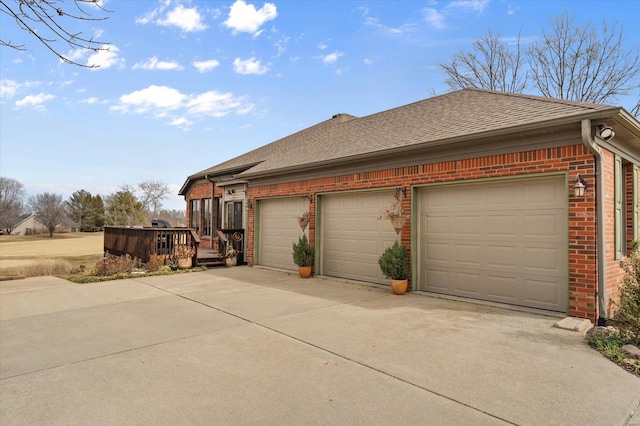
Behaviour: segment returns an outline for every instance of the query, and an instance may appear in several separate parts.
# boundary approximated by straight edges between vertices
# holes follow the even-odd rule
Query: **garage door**
[[[321,197],[321,226],[322,274],[330,276],[380,283],[389,284],[389,280],[384,278],[379,270],[378,259],[385,248],[393,244],[398,237],[389,221],[377,219],[384,207],[394,201],[394,191],[385,191],[383,192],[351,193],[340,195],[329,195]]]
[[[307,210],[307,201],[302,197],[294,197],[290,198],[281,198],[258,201],[259,221],[259,237],[257,259],[259,265],[292,270],[298,270],[293,260],[292,255],[292,243],[297,242],[302,233],[297,221],[297,217]]]
[[[533,179],[519,179],[489,183],[454,185],[426,188],[419,191],[419,286],[421,290],[557,311],[565,312],[568,301],[568,271],[567,190],[564,176]]]

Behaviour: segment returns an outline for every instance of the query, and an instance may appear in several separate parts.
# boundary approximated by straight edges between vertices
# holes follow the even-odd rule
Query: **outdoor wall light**
[[[403,186],[399,186],[395,188],[396,192],[396,196],[398,196],[399,193],[402,193],[406,198],[406,188],[402,187]]]
[[[253,208],[253,204],[250,199],[247,199],[246,202],[246,210],[249,210]]]
[[[587,182],[582,178],[580,174],[578,174],[577,177],[576,182],[573,187],[575,197],[584,197],[587,186]]]
[[[235,194],[235,189],[229,189],[227,192],[228,195],[232,195]]]
[[[598,127],[600,136],[603,140],[607,141],[611,139],[615,136],[615,133],[612,128],[606,125],[599,125]]]

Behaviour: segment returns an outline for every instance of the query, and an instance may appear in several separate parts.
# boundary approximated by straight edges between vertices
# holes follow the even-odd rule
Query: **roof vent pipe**
[[[603,177],[601,172],[603,163],[601,150],[593,138],[591,122],[588,118],[581,121],[581,127],[582,141],[585,147],[594,155],[595,161],[597,226],[597,266],[598,274],[597,278],[598,282],[598,316],[597,325],[606,326],[608,321],[608,308],[606,288],[606,269],[605,228],[604,189]]]

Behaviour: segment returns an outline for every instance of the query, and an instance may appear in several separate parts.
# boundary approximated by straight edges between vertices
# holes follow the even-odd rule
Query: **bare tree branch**
[[[82,21],[101,21],[109,18],[105,16],[95,17],[82,6],[90,5],[104,12],[110,12],[102,7],[101,0],[72,0],[77,10],[70,12],[62,8],[65,3],[61,0],[0,0],[0,11],[15,20],[18,27],[33,36],[55,55],[65,62],[71,64],[94,69],[95,65],[85,65],[67,57],[60,51],[59,44],[64,43],[73,49],[81,49],[95,52],[104,50],[108,50],[109,43],[97,41],[92,37],[84,37],[81,32],[75,33],[69,31],[63,22],[67,18]],[[10,40],[0,40],[0,46],[8,47],[20,50],[26,50],[26,45],[15,43]]]
[[[610,25],[604,20],[600,33],[592,23],[578,26],[573,24],[573,19],[566,12],[552,20],[550,31],[544,31],[541,39],[533,43],[528,52],[531,83],[545,96],[570,100],[597,103],[604,103],[620,96],[628,95],[637,85],[637,80],[640,75],[640,53],[636,50],[625,50],[623,43],[623,29],[618,27],[617,23]]]
[[[455,55],[450,63],[439,64],[448,76],[446,82],[451,89],[459,89],[469,87],[480,88],[489,90],[520,93],[526,88],[527,74],[523,69],[523,61],[520,49],[520,35],[518,35],[515,51],[510,50],[508,44],[501,39],[499,35],[489,30],[486,35],[474,41],[472,51],[468,52],[461,51]]]

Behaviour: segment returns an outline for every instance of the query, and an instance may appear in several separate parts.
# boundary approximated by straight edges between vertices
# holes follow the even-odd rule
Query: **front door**
[[[226,203],[226,214],[225,229],[242,229],[243,225],[242,210],[242,201],[230,201]]]

